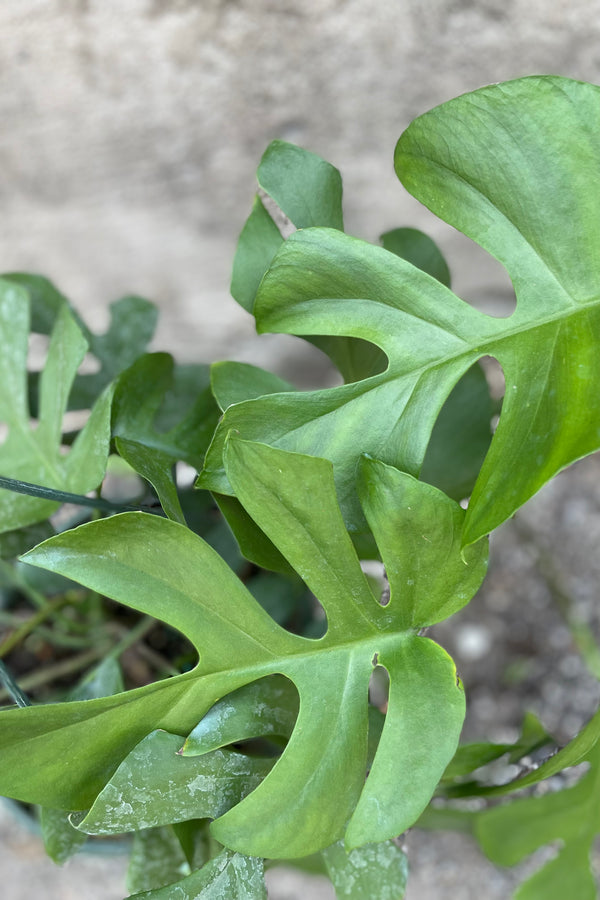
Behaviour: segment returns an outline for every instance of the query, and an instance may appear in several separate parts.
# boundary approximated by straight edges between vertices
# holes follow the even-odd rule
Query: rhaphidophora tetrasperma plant
[[[175,367],[169,355],[144,352],[154,327],[154,310],[134,296],[115,304],[109,333],[95,336],[47,280],[8,274],[0,287],[0,414],[7,430],[0,448],[0,542],[5,623],[13,623],[15,603],[35,606],[0,646],[3,680],[15,706],[0,712],[0,791],[41,808],[42,831],[50,854],[61,862],[89,835],[134,834],[129,890],[138,898],[265,898],[264,861],[306,858],[329,873],[339,898],[402,897],[408,869],[397,837],[414,824],[470,828],[491,858],[509,864],[553,840],[562,841],[559,854],[520,888],[519,898],[596,897],[588,856],[599,827],[600,717],[596,715],[568,745],[516,781],[495,787],[471,773],[504,753],[517,760],[551,739],[530,718],[517,745],[459,745],[466,701],[453,661],[423,630],[458,611],[474,596],[486,573],[488,536],[564,466],[600,448],[600,202],[600,88],[556,77],[533,77],[480,89],[416,118],[397,143],[394,166],[402,184],[433,212],[480,244],[507,268],[517,295],[516,311],[507,318],[489,317],[451,292],[447,266],[433,242],[412,228],[390,231],[378,247],[344,234],[338,170],[312,154],[284,142],[270,144],[257,171],[260,189],[238,245],[231,291],[237,301],[255,316],[258,330],[303,335],[331,358],[345,383],[303,392],[269,372],[240,363]],[[37,626],[47,644],[80,648],[76,667],[93,669],[61,703],[35,694],[39,674],[19,676],[16,651]],[[155,627],[155,619],[168,634],[182,633],[198,652],[166,670],[171,676],[138,687],[117,663],[124,650]],[[123,510],[97,490],[118,456],[150,485],[161,506]],[[486,798],[513,793],[581,761],[588,772],[567,790],[492,805]],[[498,359],[507,384],[497,427],[492,437],[493,407],[480,359]],[[29,331],[50,335],[45,367],[39,376],[26,370]],[[373,671],[386,670],[390,695],[381,709],[368,700]],[[197,491],[179,489],[174,472],[181,460],[198,470]],[[84,427],[65,434],[64,412],[91,409]],[[367,559],[383,562],[385,586],[364,574]],[[275,205],[295,228],[285,240],[271,214]],[[476,811],[453,807],[453,797],[484,797]],[[126,608],[136,612],[116,637],[112,619]],[[86,351],[100,364],[94,375],[77,373]],[[81,513],[55,514],[69,499]]]

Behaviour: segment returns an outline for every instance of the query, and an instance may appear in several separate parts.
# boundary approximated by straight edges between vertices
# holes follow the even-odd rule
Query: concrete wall
[[[235,241],[252,199],[255,167],[266,144],[275,136],[292,140],[331,159],[344,173],[347,230],[373,240],[384,229],[403,224],[419,224],[439,239],[450,260],[456,291],[469,298],[495,301],[508,293],[507,279],[497,265],[419,208],[395,179],[391,163],[395,141],[412,117],[455,95],[487,83],[536,72],[554,72],[593,81],[600,79],[600,0],[303,0],[56,0],[4,0],[0,5],[0,270],[24,269],[49,274],[99,328],[105,323],[108,302],[127,291],[139,292],[165,308],[157,345],[189,360],[233,356],[269,363],[269,356],[296,356],[294,339],[254,338],[251,320],[228,297],[228,279]]]

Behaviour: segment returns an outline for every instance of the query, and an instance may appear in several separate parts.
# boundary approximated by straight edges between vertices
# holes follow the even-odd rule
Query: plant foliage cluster
[[[377,246],[344,234],[339,171],[315,155],[278,140],[269,146],[258,168],[259,191],[237,246],[232,295],[255,318],[258,331],[300,335],[329,356],[343,384],[303,392],[268,371],[236,362],[180,366],[168,354],[147,352],[157,314],[149,302],[129,296],[114,304],[108,333],[95,336],[60,293],[44,278],[10,273],[0,283],[0,418],[6,428],[0,448],[0,578],[3,621],[14,626],[17,603],[29,603],[30,613],[0,645],[0,674],[11,700],[0,713],[0,792],[41,809],[41,828],[49,855],[61,863],[90,836],[133,834],[128,886],[133,898],[265,898],[264,865],[283,860],[330,875],[338,898],[402,898],[408,865],[398,836],[413,825],[467,829],[493,861],[509,866],[541,846],[559,840],[560,853],[516,891],[521,900],[597,897],[589,854],[599,828],[599,716],[554,756],[552,739],[530,715],[516,745],[459,744],[466,698],[452,658],[425,631],[467,605],[486,576],[488,536],[566,465],[600,448],[599,274],[600,88],[558,77],[532,77],[477,90],[418,117],[397,141],[394,166],[401,183],[435,214],[470,237],[506,267],[516,291],[516,310],[504,319],[482,313],[453,294],[447,265],[433,241],[411,227],[388,231]],[[16,677],[19,648],[32,635],[80,656],[59,671],[87,671],[70,693],[35,696],[38,676]],[[136,684],[123,667],[124,655],[159,623],[163,641],[178,641],[178,661]],[[535,752],[546,761],[509,784],[490,785],[484,766],[503,756],[517,762]],[[121,505],[100,492],[107,472],[124,468],[138,475],[142,493]],[[481,362],[487,356],[499,361],[507,384],[497,423]],[[535,784],[581,762],[587,774],[563,791],[537,794]],[[48,350],[41,373],[27,365],[30,333],[47,335]],[[390,684],[387,701],[376,705],[369,688],[384,669]],[[194,490],[179,484],[182,462],[199,472]],[[291,222],[285,239],[272,214],[274,205]],[[68,430],[65,415],[83,411],[84,426]],[[379,561],[383,578],[368,576],[365,560]],[[80,372],[85,354],[96,362],[92,375]],[[480,798],[474,812],[461,798]]]

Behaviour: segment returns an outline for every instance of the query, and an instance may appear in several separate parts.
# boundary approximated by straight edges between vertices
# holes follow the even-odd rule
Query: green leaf
[[[343,230],[342,199],[342,182],[338,170],[320,157],[297,146],[280,140],[274,140],[263,154],[257,174],[259,186],[278,206],[297,229],[320,225]]]
[[[477,815],[474,827],[474,833],[486,855],[493,861],[502,865],[513,865],[545,844],[560,840],[563,846],[557,857],[521,886],[514,896],[523,900],[557,900],[571,894],[589,900],[595,900],[597,895],[595,883],[590,867],[590,851],[596,836],[600,831],[599,796],[599,749],[597,744],[587,757],[591,770],[572,788],[514,800],[506,805],[487,810]]]
[[[175,897],[179,900],[266,900],[267,896],[264,880],[264,860],[244,856],[225,850],[200,869],[178,882],[156,890],[131,895],[129,900],[171,900]]]
[[[69,820],[69,810],[42,807],[40,811],[40,824],[45,851],[55,863],[61,865],[74,855],[87,840],[87,836],[76,829]]]
[[[550,756],[535,769],[507,783],[498,785],[483,785],[476,782],[470,782],[446,788],[444,792],[447,796],[500,796],[512,793],[517,790],[535,785],[546,779],[559,774],[566,768],[577,765],[587,759],[600,738],[600,710],[595,715],[571,741],[557,752]],[[519,747],[519,741],[515,747]]]
[[[13,559],[54,534],[54,529],[49,521],[45,521],[4,533],[0,535],[0,559]]]
[[[259,367],[249,364],[229,361],[215,363],[211,367],[211,385],[213,393],[222,412],[232,404],[269,394],[294,391],[293,385],[276,375]]]
[[[259,787],[213,823],[212,834],[223,844],[251,856],[282,858],[307,855],[342,838],[350,819],[347,841],[352,846],[387,839],[408,827],[424,808],[455,751],[464,715],[464,698],[452,660],[437,644],[403,627],[401,610],[381,607],[371,592],[341,518],[329,462],[230,439],[227,454],[228,471],[241,502],[321,601],[329,623],[326,635],[315,641],[285,632],[271,620],[210,547],[180,524],[143,514],[129,513],[85,525],[45,542],[25,557],[25,561],[60,573],[183,631],[198,649],[201,661],[193,672],[100,701],[33,708],[0,714],[1,790],[8,794],[86,808],[133,747],[155,728],[186,736],[216,701],[242,686],[274,673],[293,681],[300,698],[298,719],[286,749]],[[376,664],[387,667],[392,682],[389,710],[366,786],[369,679]],[[64,758],[75,742],[78,755],[65,769]],[[29,762],[27,774],[17,764],[26,752]],[[204,757],[176,758],[191,765]],[[135,827],[144,825],[134,808]]]
[[[216,703],[189,735],[180,751],[183,756],[195,756],[242,740],[269,735],[291,736],[298,712],[298,695],[292,683],[287,679],[280,676],[271,676],[238,689]]]
[[[321,225],[343,230],[342,199],[342,187],[340,174],[334,167],[316,155],[284,141],[276,140],[271,143],[263,155],[257,173],[258,184],[263,194],[269,197],[295,228]],[[261,280],[283,240],[280,230],[260,198],[257,194],[252,211],[241,232],[234,260],[231,288],[233,298],[248,311],[252,312],[255,296]]]
[[[475,363],[462,377],[452,390],[441,409],[432,431],[419,476],[421,480],[433,485],[458,502],[471,494],[492,439],[491,421],[494,411],[486,379],[480,365]]]
[[[118,452],[134,469],[154,486],[165,512],[170,518],[183,523],[184,519],[173,475],[173,467],[180,459],[199,468],[219,415],[210,392],[208,366],[175,367],[171,355],[163,353],[143,355],[118,378],[113,407],[112,428]]]
[[[385,249],[408,261],[418,268],[435,278],[447,287],[450,287],[450,273],[446,260],[433,240],[418,229],[404,227],[389,231],[381,235],[381,243]]]
[[[107,389],[98,399],[87,422],[67,454],[63,454],[61,447],[62,422],[72,384],[87,346],[80,330],[65,305],[59,310],[52,333],[45,367],[39,382],[39,420],[35,428],[30,421],[27,394],[27,352],[30,320],[28,295],[19,287],[9,282],[0,282],[0,338],[4,351],[0,358],[0,381],[3,387],[0,397],[0,421],[8,426],[8,434],[0,449],[0,471],[6,476],[52,488],[83,494],[96,488],[102,482],[108,457],[110,429],[111,388]],[[58,503],[0,490],[0,531],[7,532],[44,520],[57,508]]]
[[[595,882],[590,869],[590,850],[600,830],[599,798],[600,788],[600,710],[593,717],[576,737],[533,771],[505,785],[485,787],[473,783],[465,785],[464,795],[499,796],[532,786],[561,773],[567,768],[586,762],[590,768],[574,786],[560,789],[553,785],[543,792],[512,798],[504,805],[491,807],[478,812],[452,808],[428,808],[418,823],[418,827],[453,829],[473,834],[488,857],[497,864],[512,866],[546,844],[560,842],[558,855],[524,882],[514,894],[515,900],[556,900],[571,895],[592,900],[596,898]],[[521,739],[511,750],[510,758],[515,759],[523,745],[543,736],[538,723],[526,718]]]
[[[99,794],[87,814],[77,822],[77,828],[88,834],[116,834],[201,818],[213,818],[223,813],[259,784],[271,768],[273,761],[254,758],[229,750],[215,750],[202,756],[185,758],[178,753],[182,743],[180,736],[158,730],[149,734],[127,755],[107,784]]]
[[[600,361],[595,338],[600,328],[600,304],[598,299],[600,207],[590,186],[600,179],[600,88],[548,75],[483,88],[453,100],[415,120],[400,139],[395,154],[396,171],[406,187],[429,208],[483,246],[505,265],[517,291],[517,310],[508,319],[493,318],[475,310],[434,279],[393,254],[330,229],[308,228],[295,233],[281,246],[259,288],[254,309],[259,331],[363,338],[381,348],[390,360],[387,370],[359,382],[321,391],[270,396],[237,404],[226,412],[207,455],[202,484],[221,493],[231,492],[223,465],[224,441],[232,428],[248,439],[299,452],[323,456],[333,460],[339,497],[348,526],[359,530],[365,526],[353,487],[357,456],[364,452],[413,475],[419,474],[436,417],[454,385],[477,360],[489,354],[501,363],[507,385],[499,423],[472,495],[462,543],[471,544],[503,522],[560,469],[600,447]]]
[[[72,825],[68,810],[42,807],[40,811],[40,822],[43,841],[46,852],[55,863],[62,864],[80,849],[88,837]],[[124,689],[121,669],[117,661],[109,657],[104,660],[89,673],[84,678],[72,692],[70,700],[85,700],[112,695]]]
[[[190,868],[180,843],[172,827],[167,826],[159,828],[147,829],[136,832],[133,837],[133,842],[127,874],[127,890],[131,892],[142,892],[164,887],[180,880],[183,875],[190,875]]]
[[[480,742],[464,744],[458,748],[454,758],[445,771],[443,781],[450,781],[464,777],[479,768],[506,755],[509,763],[515,763],[543,747],[553,743],[552,737],[548,734],[539,721],[532,713],[527,713],[524,718],[521,736],[514,744],[497,744]],[[443,788],[443,793],[452,796],[468,795],[472,793],[478,793],[479,784],[472,782],[465,784],[464,782],[459,785],[449,785]]]
[[[69,399],[69,409],[83,409],[91,407],[104,388],[124,369],[143,353],[155,330],[158,312],[151,302],[136,296],[123,297],[110,305],[110,326],[105,334],[97,335],[92,332],[68,301],[46,277],[25,273],[10,273],[4,278],[26,290],[30,298],[32,331],[50,335],[61,310],[65,307],[70,311],[88,344],[89,351],[99,363],[99,370],[93,373],[76,375]],[[35,373],[31,373],[32,390],[30,396],[33,415],[37,414],[37,391],[38,381]]]
[[[215,363],[211,368],[211,386],[219,407],[223,411],[232,404],[268,394],[293,390],[293,386],[272,373],[253,365],[234,362]],[[250,561],[261,567],[269,570],[287,574],[293,571],[287,561],[246,512],[243,507],[236,498],[226,495],[214,494],[215,499],[238,543],[242,554]]]
[[[312,336],[307,339],[328,355],[343,376],[345,382],[350,383],[384,372],[387,367],[387,358],[380,348],[366,340],[354,337]],[[446,263],[440,251],[432,240],[423,233],[415,229],[407,228],[399,228],[381,235],[381,240],[385,249],[404,259],[449,287],[450,277]],[[477,409],[468,406],[469,411],[468,416],[475,416]],[[461,394],[460,389],[458,385],[454,393]],[[473,484],[477,473],[478,469],[473,478]],[[473,427],[477,428],[475,419]]]
[[[376,460],[362,458],[359,494],[369,524],[383,557],[387,560],[386,571],[390,586],[390,605],[402,605],[397,615],[405,628],[430,625],[449,617],[468,602],[482,583],[487,569],[487,541],[466,548],[461,554],[461,535],[465,514],[463,509],[439,490]]]
[[[406,855],[393,841],[377,844],[368,844],[349,853],[344,849],[343,842],[339,842],[326,849],[322,854],[338,900],[402,900],[405,894],[408,875],[408,863]]]
[[[231,283],[231,295],[246,311],[251,312],[258,287],[263,276],[283,240],[279,229],[265,208],[259,196],[255,196],[252,211],[243,228],[239,238],[234,260]]]

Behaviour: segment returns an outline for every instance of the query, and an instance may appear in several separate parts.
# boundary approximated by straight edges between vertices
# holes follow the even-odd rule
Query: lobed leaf
[[[527,78],[484,88],[451,101],[416,119],[399,139],[395,156],[396,171],[405,186],[434,212],[482,245],[506,266],[517,294],[516,312],[503,320],[475,311],[436,280],[391,253],[326,228],[307,228],[293,234],[280,248],[261,283],[254,306],[259,331],[361,338],[378,346],[389,360],[387,369],[361,381],[322,391],[276,394],[234,405],[225,413],[207,456],[201,484],[222,493],[231,492],[223,464],[224,439],[232,428],[247,438],[288,450],[327,457],[334,462],[337,489],[347,525],[361,531],[365,523],[353,488],[357,458],[362,451],[415,476],[419,474],[437,415],[455,384],[477,360],[490,354],[503,368],[507,388],[499,422],[471,498],[462,543],[473,543],[506,519],[560,469],[600,447],[600,360],[595,343],[600,324],[597,245],[600,232],[600,207],[590,186],[600,178],[600,88],[556,76]]]
[[[287,142],[276,140],[269,145],[262,157],[257,173],[258,184],[263,196],[269,198],[293,229],[319,225],[343,229],[341,176],[336,169],[318,156]],[[258,194],[255,199],[252,211],[241,232],[234,260],[231,288],[233,298],[248,311],[252,312],[257,289],[283,239],[280,228]],[[272,215],[278,216],[276,208]]]
[[[247,855],[283,858],[307,855],[345,837],[349,847],[389,838],[409,826],[424,808],[456,748],[464,714],[464,695],[451,659],[437,644],[414,633],[423,623],[415,612],[413,628],[406,628],[401,597],[384,608],[374,599],[345,528],[337,502],[330,463],[230,438],[227,454],[228,472],[248,513],[304,578],[324,606],[329,628],[322,639],[312,640],[285,632],[266,614],[211,548],[179,523],[130,512],[88,524],[45,542],[25,556],[26,561],[60,573],[183,631],[199,650],[200,662],[192,672],[110,698],[0,713],[0,749],[3,760],[0,788],[4,793],[77,809],[87,808],[135,746],[150,732],[160,728],[174,735],[188,735],[214,703],[225,695],[272,673],[291,680],[299,694],[299,715],[286,748],[260,786],[213,823],[212,832],[220,842]],[[387,666],[392,684],[389,710],[366,786],[369,679],[376,664]],[[203,758],[173,755],[172,766],[195,765]],[[176,818],[199,813],[177,806]],[[162,803],[166,821],[173,821],[173,809]],[[132,828],[145,824],[133,809]],[[437,606],[443,610],[448,598],[438,595]],[[26,773],[20,763],[25,753],[29,762]],[[105,809],[94,827],[104,827]],[[376,467],[369,477],[381,477]]]
[[[109,449],[112,390],[108,387],[98,398],[84,427],[80,432],[68,453],[62,453],[62,422],[77,369],[85,353],[87,345],[80,329],[66,306],[60,306],[52,332],[45,368],[40,378],[38,421],[35,425],[30,420],[27,380],[27,358],[30,317],[28,296],[22,288],[7,281],[0,281],[0,340],[4,349],[0,359],[0,422],[7,427],[8,433],[0,447],[0,470],[5,476],[47,487],[82,494],[97,488],[104,476]],[[0,531],[9,532],[44,520],[58,507],[57,503],[0,489]]]
[[[18,285],[27,292],[31,305],[32,331],[42,334],[50,335],[61,310],[66,307],[78,325],[88,345],[88,352],[94,356],[99,367],[97,372],[76,375],[69,398],[69,409],[85,409],[91,407],[100,394],[116,376],[144,352],[155,331],[158,314],[156,307],[150,302],[138,296],[126,296],[110,304],[110,320],[107,332],[101,335],[94,335],[63,294],[45,277],[26,273],[11,273],[4,276],[6,280]],[[30,401],[33,416],[37,414],[38,373],[30,373]]]

